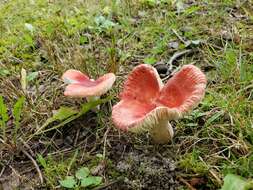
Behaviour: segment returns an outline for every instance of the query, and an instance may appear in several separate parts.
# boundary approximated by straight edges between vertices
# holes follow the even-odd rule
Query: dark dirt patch
[[[124,179],[105,189],[159,189],[169,189],[171,190],[178,189],[179,184],[176,178],[176,166],[174,160],[173,160],[167,156],[162,156],[158,151],[154,150],[148,150],[144,145],[141,150],[137,150],[133,145],[122,143],[114,147],[110,152],[109,159],[113,161],[114,166],[114,170],[124,177]]]

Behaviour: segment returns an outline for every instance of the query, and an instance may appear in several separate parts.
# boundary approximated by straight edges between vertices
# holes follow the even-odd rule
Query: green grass
[[[176,136],[171,145],[162,145],[163,150],[162,155],[168,155],[167,152],[172,151],[179,171],[178,175],[188,180],[198,175],[209,180],[199,188],[206,189],[219,189],[224,176],[230,172],[248,178],[253,178],[252,166],[253,162],[252,148],[253,142],[253,89],[252,18],[252,5],[246,1],[197,1],[192,4],[182,1],[159,0],[95,1],[62,0],[58,1],[34,0],[11,0],[0,3],[0,94],[2,98],[0,104],[1,139],[0,154],[0,178],[8,176],[7,166],[11,165],[22,177],[28,174],[21,172],[23,167],[16,164],[21,160],[29,161],[31,170],[36,171],[33,164],[21,153],[24,148],[35,159],[41,154],[46,160],[46,166],[37,160],[41,172],[44,177],[44,184],[35,183],[31,186],[40,187],[59,188],[59,181],[68,175],[74,175],[78,168],[84,166],[93,167],[101,162],[92,163],[91,157],[96,158],[96,154],[101,154],[109,166],[101,174],[104,185],[114,181],[119,177],[114,167],[118,164],[112,162],[109,155],[114,154],[113,146],[124,139],[128,139],[126,143],[134,149],[149,149],[156,146],[140,137],[122,133],[114,128],[110,120],[111,106],[118,101],[117,95],[127,74],[133,66],[143,63],[166,62],[175,52],[190,48],[195,50],[192,54],[186,55],[176,61],[176,66],[186,64],[195,64],[206,73],[208,80],[206,96],[200,105],[188,116],[176,123]],[[118,77],[113,89],[107,94],[114,99],[102,107],[96,117],[90,113],[58,129],[36,135],[39,129],[54,112],[63,106],[79,109],[84,101],[79,99],[71,99],[63,96],[64,85],[60,79],[63,72],[70,68],[77,69],[95,78],[107,72],[114,72]],[[179,37],[186,41],[202,40],[200,44],[187,46]],[[178,49],[169,48],[168,44],[175,41],[179,44]],[[73,164],[69,167],[69,162],[78,148],[78,153]],[[181,183],[182,188],[187,184]]]

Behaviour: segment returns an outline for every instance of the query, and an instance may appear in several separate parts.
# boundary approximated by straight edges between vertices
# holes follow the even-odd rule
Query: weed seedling
[[[61,180],[59,181],[61,186],[62,187],[70,189],[78,189],[81,187],[85,187],[83,188],[94,186],[92,187],[100,185],[102,182],[102,177],[98,176],[94,176],[90,175],[90,171],[89,168],[85,167],[83,167],[76,171],[75,176],[66,176],[64,180]]]

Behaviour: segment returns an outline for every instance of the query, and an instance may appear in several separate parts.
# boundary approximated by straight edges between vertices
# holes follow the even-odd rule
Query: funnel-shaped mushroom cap
[[[167,128],[167,131],[170,131],[170,137],[172,137],[173,133],[170,125],[168,125],[168,121],[182,117],[187,112],[199,104],[205,93],[206,81],[205,75],[196,67],[192,65],[186,65],[170,79],[164,87],[156,70],[151,66],[143,64],[134,68],[134,70],[129,75],[124,85],[123,91],[120,97],[121,101],[113,107],[112,116],[113,121],[117,127],[123,130],[137,132],[149,131],[152,133],[161,131],[160,137],[164,131],[163,128]],[[159,143],[160,139],[153,139]],[[162,142],[166,141],[164,138]],[[157,128],[161,128],[158,131]]]
[[[170,79],[168,81],[161,91],[156,101],[163,105],[164,105],[170,108],[175,108],[182,114],[184,114],[190,111],[199,104],[203,97],[204,97],[206,85],[207,81],[205,76],[200,69],[193,65],[186,65],[184,66],[183,66],[179,72],[178,72]]]
[[[112,86],[115,81],[116,77],[113,73],[109,73],[104,75],[96,80],[90,79],[90,78],[79,71],[71,69],[65,72],[62,77],[63,81],[68,84],[65,90],[64,94],[65,96],[78,97],[100,96],[106,93]]]

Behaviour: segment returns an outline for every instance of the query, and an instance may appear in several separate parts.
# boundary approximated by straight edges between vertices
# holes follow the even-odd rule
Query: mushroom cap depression
[[[141,64],[133,69],[133,70],[129,75],[124,85],[123,90],[120,96],[121,101],[113,107],[112,114],[112,119],[117,128],[127,131],[140,132],[151,130],[162,122],[167,122],[170,120],[177,119],[181,117],[196,106],[197,106],[204,96],[206,84],[206,78],[199,68],[193,65],[185,65],[164,85],[163,84],[155,68],[149,65]]]
[[[106,93],[112,86],[115,81],[116,77],[113,73],[108,73],[100,77],[96,80],[91,79],[80,71],[71,69],[72,70],[68,70],[63,74],[62,79],[64,82],[68,84],[65,90],[64,94],[65,96],[78,97],[83,97],[100,96]]]

